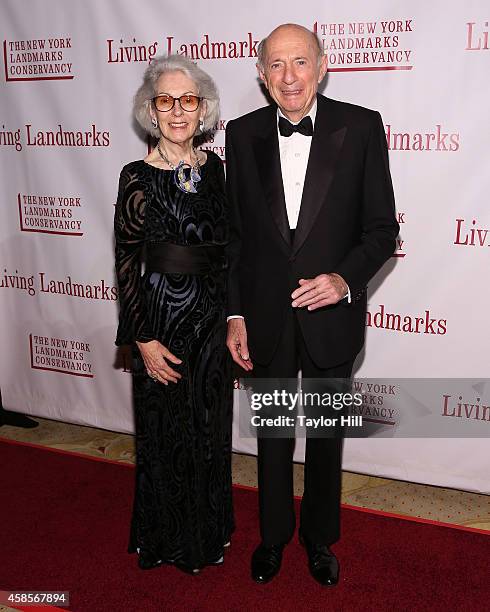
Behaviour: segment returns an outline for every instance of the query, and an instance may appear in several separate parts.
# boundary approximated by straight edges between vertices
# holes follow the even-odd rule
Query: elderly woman
[[[194,63],[182,56],[156,57],[146,71],[143,83],[135,96],[134,114],[141,126],[159,141],[156,147],[145,159],[128,163],[121,171],[115,217],[116,267],[119,289],[120,317],[116,345],[133,345],[133,386],[135,410],[137,458],[135,496],[128,552],[138,552],[138,567],[148,569],[170,562],[186,572],[195,573],[207,565],[222,563],[224,551],[234,527],[231,490],[232,374],[225,344],[226,334],[225,302],[226,288],[225,260],[223,250],[228,238],[228,229],[223,164],[216,154],[195,148],[194,139],[213,130],[219,115],[218,92],[212,79]],[[143,255],[145,266],[143,275],[140,264]]]

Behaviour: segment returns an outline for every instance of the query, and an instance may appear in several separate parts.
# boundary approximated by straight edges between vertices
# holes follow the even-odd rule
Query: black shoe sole
[[[152,564],[144,565],[138,563],[138,568],[144,571],[150,570],[158,567],[162,565],[163,563],[163,561],[159,561]]]
[[[252,579],[258,584],[266,584],[273,580],[277,575],[278,574],[274,574],[274,575],[266,579],[262,579],[254,576],[252,574]]]

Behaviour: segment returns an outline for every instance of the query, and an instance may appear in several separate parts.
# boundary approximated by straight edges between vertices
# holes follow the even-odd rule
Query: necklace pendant
[[[182,191],[186,193],[197,193],[196,184],[197,182],[201,181],[199,161],[195,149],[193,149],[196,157],[196,161],[194,165],[189,164],[183,160],[180,161],[176,167],[171,163],[167,155],[165,155],[161,149],[160,142],[157,145],[157,149],[160,156],[163,160],[174,172],[174,181],[177,187]],[[189,169],[188,176],[186,176],[186,170]]]
[[[190,179],[193,183],[194,184],[200,181],[201,181],[201,177],[198,168],[195,167],[197,166],[192,166],[190,172]]]
[[[191,166],[182,160],[181,160],[174,171],[174,180],[177,187],[182,191],[186,193],[198,193],[195,184],[201,180],[201,177],[198,168]],[[187,177],[185,170],[189,169],[189,174]]]

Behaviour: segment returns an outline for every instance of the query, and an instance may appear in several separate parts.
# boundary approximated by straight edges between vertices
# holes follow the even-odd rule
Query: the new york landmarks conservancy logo
[[[51,371],[69,375],[87,378],[94,378],[93,368],[90,359],[91,348],[89,343],[75,338],[62,338],[29,333],[29,338],[30,358],[31,368],[35,370]]]
[[[414,30],[414,19],[385,19],[365,21],[333,22],[314,21],[313,31],[318,35],[328,62],[330,72],[405,70],[411,70],[413,66],[412,34]]]
[[[394,407],[394,403],[398,390],[397,385],[391,384],[387,384],[373,380],[368,380],[354,379],[353,384],[353,388],[355,392],[361,394],[363,404],[350,406],[348,410],[349,414],[362,416],[363,420],[369,423],[386,426],[395,426],[399,419]]]
[[[392,256],[398,258],[403,258],[406,256],[405,245],[405,240],[399,235],[396,240],[396,249]],[[406,223],[406,218],[405,220],[406,212],[397,212],[397,220],[400,226]]]
[[[19,193],[17,199],[20,231],[70,236],[83,236],[81,215],[82,207],[81,197],[33,194],[23,194]]]
[[[73,79],[73,65],[71,59],[72,37],[54,37],[17,40],[3,40],[3,49],[5,78],[6,82],[49,80],[66,80]]]

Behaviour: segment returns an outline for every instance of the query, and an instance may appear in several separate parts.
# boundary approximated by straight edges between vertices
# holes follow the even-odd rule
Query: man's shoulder
[[[261,129],[263,125],[268,123],[275,115],[276,111],[276,107],[272,105],[268,105],[245,114],[232,120],[229,120],[227,124],[227,129],[240,130],[238,131],[245,130],[249,131],[252,130]]]
[[[320,95],[319,94],[318,99],[319,107],[323,107],[325,111],[335,115],[346,124],[349,124],[353,126],[358,125],[359,127],[370,126],[375,122],[379,120],[380,115],[378,111],[372,109],[347,102],[337,100]]]

